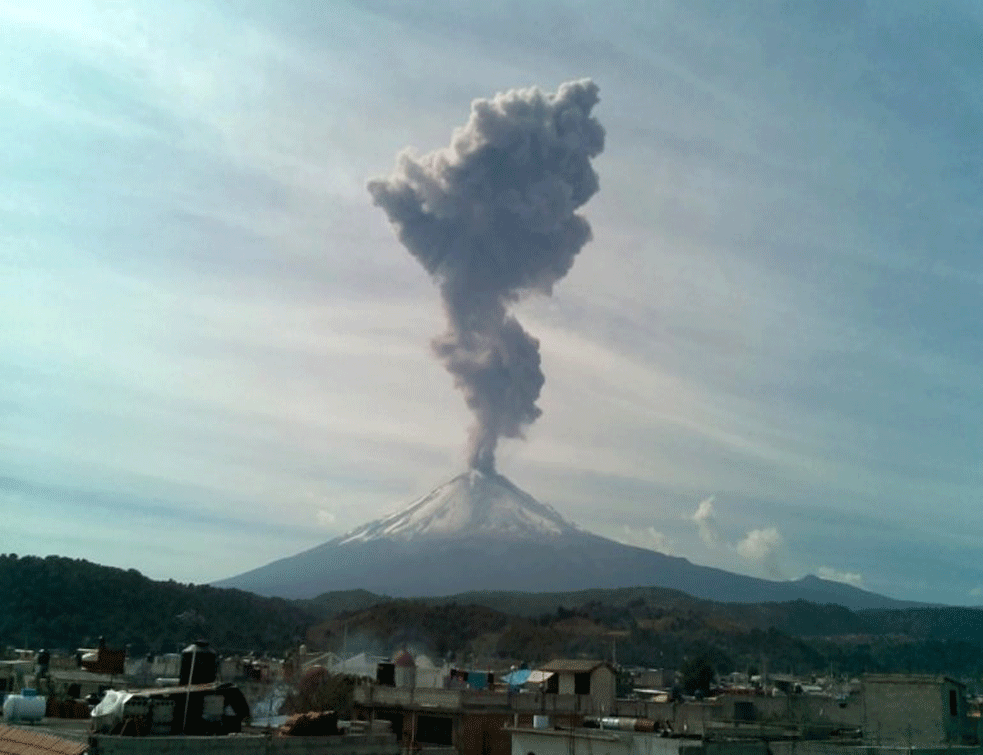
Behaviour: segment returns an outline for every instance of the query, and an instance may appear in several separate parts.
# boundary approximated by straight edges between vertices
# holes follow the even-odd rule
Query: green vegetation
[[[709,655],[700,655],[685,661],[680,669],[681,686],[684,692],[689,695],[698,695],[702,697],[709,695],[717,674],[716,669],[717,665]]]
[[[58,648],[71,651],[80,646],[94,646],[102,635],[111,647],[129,646],[131,654],[172,652],[203,636],[222,652],[274,650],[278,652],[302,640],[307,629],[317,618],[309,610],[286,600],[264,598],[241,591],[150,580],[136,571],[99,566],[86,561],[52,556],[44,558],[0,554],[0,645]]]
[[[0,645],[70,649],[94,645],[102,635],[111,646],[129,645],[131,655],[174,651],[202,636],[223,653],[256,651],[279,654],[303,641],[313,649],[390,654],[402,647],[426,651],[435,660],[449,658],[461,664],[536,663],[559,657],[616,658],[621,664],[693,670],[692,677],[701,689],[708,668],[718,675],[765,665],[773,672],[860,674],[864,672],[946,673],[962,677],[983,677],[983,609],[933,607],[852,612],[842,607],[801,601],[752,605],[713,603],[661,588],[638,588],[553,594],[473,593],[446,598],[395,600],[360,590],[332,593],[302,601],[263,598],[241,591],[150,580],[134,570],[121,570],[67,558],[0,556]]]

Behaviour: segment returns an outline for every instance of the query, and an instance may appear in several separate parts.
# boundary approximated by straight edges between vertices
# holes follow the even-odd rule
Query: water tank
[[[405,688],[414,688],[416,685],[416,665],[412,655],[404,649],[394,658],[394,682],[396,687]]]
[[[39,721],[43,719],[46,711],[46,697],[38,696],[8,695],[3,704],[3,715],[5,720],[10,722],[21,721]]]
[[[217,673],[217,654],[209,648],[207,641],[197,640],[182,651],[179,685],[196,684],[207,684],[215,681]]]
[[[381,686],[395,686],[395,664],[390,662],[379,662],[377,666],[376,683]]]

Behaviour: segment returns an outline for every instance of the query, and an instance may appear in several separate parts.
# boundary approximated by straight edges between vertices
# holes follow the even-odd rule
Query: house
[[[607,713],[613,710],[616,691],[616,675],[613,666],[606,661],[561,659],[552,661],[539,667],[539,670],[552,675],[546,680],[545,694],[574,695],[578,697],[578,709],[587,712],[601,714]]]
[[[969,719],[965,685],[949,677],[929,675],[866,675],[862,681],[863,727],[865,739],[876,744],[924,747],[978,744],[976,719]]]
[[[512,744],[506,726],[532,726],[536,718],[547,718],[556,725],[579,726],[585,715],[609,713],[614,703],[614,669],[601,661],[555,661],[536,671],[525,670],[524,680],[535,678],[541,680],[540,685],[495,683],[495,675],[487,671],[451,670],[447,688],[400,684],[396,658],[392,663],[380,664],[376,684],[362,683],[355,688],[353,705],[357,716],[371,721],[387,720],[405,748],[429,750],[454,747],[460,755],[508,755]],[[417,658],[415,682],[419,682],[420,662]],[[404,669],[411,669],[410,660],[403,658]]]

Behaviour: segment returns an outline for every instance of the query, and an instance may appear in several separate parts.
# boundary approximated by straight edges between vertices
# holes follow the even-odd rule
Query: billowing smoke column
[[[589,222],[574,212],[598,190],[598,178],[589,161],[603,150],[604,130],[590,112],[598,100],[598,87],[589,79],[562,84],[554,95],[535,88],[508,91],[489,100],[475,100],[466,126],[455,130],[449,147],[418,157],[407,151],[398,156],[396,171],[388,178],[371,181],[368,186],[375,203],[386,212],[400,240],[439,284],[448,319],[448,331],[434,340],[432,348],[453,375],[476,419],[470,438],[469,461],[470,467],[493,472],[496,445],[499,437],[522,437],[523,428],[542,413],[536,404],[544,381],[537,342],[507,310],[527,290],[551,294],[553,285],[568,272],[577,253],[591,237]]]

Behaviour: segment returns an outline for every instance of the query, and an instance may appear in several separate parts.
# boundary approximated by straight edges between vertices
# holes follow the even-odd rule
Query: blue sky
[[[580,525],[604,535],[744,573],[792,579],[813,572],[902,598],[983,605],[981,436],[983,144],[983,12],[976,2],[640,2],[636,3],[252,2],[74,2],[0,2],[0,307],[0,551],[78,557],[184,581],[216,580],[314,545],[405,503],[461,470],[469,414],[428,344],[445,326],[434,284],[397,241],[364,187],[368,179],[389,173],[401,148],[440,149],[467,118],[471,100],[523,85],[545,88],[586,76],[599,84],[607,148],[595,162],[602,189],[584,208],[595,235],[551,298],[524,299],[516,315],[541,344],[546,383],[528,440],[503,442],[499,470]]]

